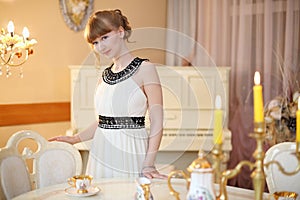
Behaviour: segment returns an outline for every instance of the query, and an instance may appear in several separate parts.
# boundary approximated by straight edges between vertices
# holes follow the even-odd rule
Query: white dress
[[[94,179],[106,177],[137,177],[141,171],[147,148],[148,142],[148,133],[144,127],[132,128],[111,128],[109,124],[104,128],[98,126],[95,133],[90,151],[87,169],[87,174],[92,175]],[[137,117],[139,118],[144,117],[147,109],[147,98],[141,89],[133,79],[134,74],[144,59],[135,58],[125,69],[118,73],[114,73],[111,71],[111,67],[103,71],[103,80],[96,90],[95,97],[95,106],[97,114],[106,117]]]

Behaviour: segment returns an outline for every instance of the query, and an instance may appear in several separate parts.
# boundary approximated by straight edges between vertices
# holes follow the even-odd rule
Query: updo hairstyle
[[[89,19],[85,29],[84,36],[88,43],[92,43],[97,38],[114,30],[118,30],[121,25],[124,28],[125,32],[124,39],[128,40],[131,34],[132,29],[131,28],[128,21],[127,17],[122,14],[121,10],[117,9],[113,10],[110,10],[98,11],[91,15]]]

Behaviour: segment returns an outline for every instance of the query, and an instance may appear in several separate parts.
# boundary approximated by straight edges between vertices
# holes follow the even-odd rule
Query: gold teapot
[[[210,163],[207,160],[204,155],[204,152],[200,150],[198,154],[198,158],[193,161],[189,166],[187,169],[188,173],[186,173],[182,170],[176,170],[171,172],[168,176],[168,185],[170,192],[171,195],[175,196],[177,200],[179,200],[179,192],[175,191],[172,185],[171,179],[177,177],[182,177],[186,180],[187,184],[187,189],[188,191],[186,199],[188,200],[201,199],[213,200],[217,199],[216,198],[215,195],[214,184],[213,180],[214,180],[213,168],[212,168]]]

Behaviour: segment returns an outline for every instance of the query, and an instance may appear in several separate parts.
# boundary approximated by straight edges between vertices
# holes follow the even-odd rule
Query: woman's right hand
[[[73,135],[75,136],[56,136],[48,139],[48,141],[55,141],[64,142],[68,143],[73,144],[80,142],[81,142],[81,141],[78,135]]]

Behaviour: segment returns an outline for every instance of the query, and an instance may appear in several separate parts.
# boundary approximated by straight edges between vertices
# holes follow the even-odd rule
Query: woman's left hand
[[[154,166],[150,166],[148,167],[144,167],[142,170],[142,175],[150,179],[155,178],[163,179],[167,179],[168,177],[167,175],[161,174],[160,174]]]

